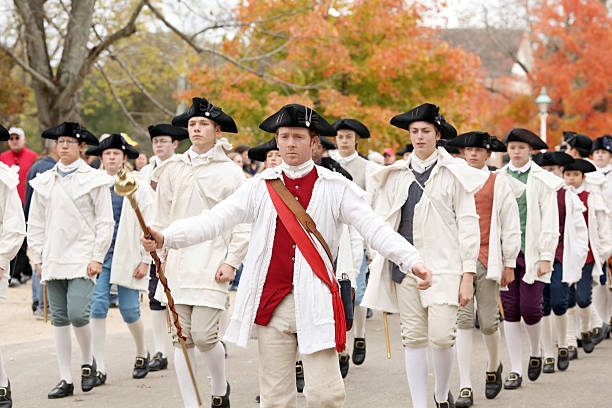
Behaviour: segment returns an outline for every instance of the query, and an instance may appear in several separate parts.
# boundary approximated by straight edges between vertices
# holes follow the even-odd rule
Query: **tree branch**
[[[490,39],[499,50],[503,53],[509,57],[517,64],[518,64],[525,73],[525,74],[529,75],[529,70],[525,64],[519,59],[517,53],[513,52],[507,48],[502,45],[499,41],[493,34],[491,31],[491,27],[488,21],[488,12],[486,8],[484,10],[484,18],[485,28]],[[519,45],[520,48],[520,42]]]
[[[2,43],[0,43],[0,50],[2,51],[14,61],[35,80],[39,82],[48,88],[52,90],[58,89],[56,85],[42,74],[37,71],[31,67],[23,60]]]

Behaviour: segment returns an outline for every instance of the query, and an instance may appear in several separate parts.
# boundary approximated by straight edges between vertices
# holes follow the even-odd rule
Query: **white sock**
[[[588,306],[588,308],[590,312],[590,325],[591,329],[600,328],[603,324],[602,318],[601,317],[598,312],[593,303],[590,303],[592,304]]]
[[[578,307],[578,314],[580,318],[580,323],[581,333],[585,333],[590,331],[591,327],[590,322],[591,314],[590,305],[589,307],[583,308]]]
[[[188,367],[181,347],[174,347],[174,364],[179,387],[185,408],[199,408],[196,394],[193,383],[190,376]],[[195,357],[195,351],[193,347],[187,349],[194,375],[197,379],[197,365]]]
[[[204,361],[208,368],[211,379],[211,394],[214,396],[222,396],[226,394],[227,388],[225,356],[224,348],[220,341],[210,350],[205,352],[201,352]]]
[[[60,380],[64,380],[70,384],[73,382],[70,365],[71,365],[71,340],[70,325],[66,326],[54,326],[54,336],[56,348],[56,355],[57,357],[60,375]]]
[[[356,306],[354,312],[354,319],[353,323],[354,337],[357,338],[365,338],[366,330],[366,326],[367,308],[360,306]]]
[[[427,385],[428,371],[427,348],[419,348],[415,349],[405,348],[405,363],[407,376],[412,402],[414,408],[428,408],[428,398]]]
[[[136,356],[145,358],[147,355],[144,338],[144,326],[141,318],[140,318],[134,322],[127,324],[130,331],[134,340],[136,347]]]
[[[593,295],[592,304],[597,312],[599,316],[602,321],[608,322],[608,306],[607,302],[608,298],[607,296],[608,288],[604,285],[598,285],[593,288]]]
[[[542,343],[544,358],[554,358],[555,356],[553,343],[552,336],[552,315],[542,316]]]
[[[537,357],[541,357],[541,346],[540,342],[541,338],[541,321],[535,324],[531,325],[525,324],[525,328],[527,333],[530,346],[530,356]]]
[[[457,329],[456,340],[457,358],[460,382],[460,388],[472,388],[471,377],[471,365],[473,356],[472,353],[473,329]]]
[[[168,340],[169,336],[168,332],[166,312],[165,310],[151,310],[150,312],[152,323],[152,328],[154,344],[154,352],[162,352],[163,356],[168,356]]]
[[[499,339],[500,337],[498,329],[493,334],[489,335],[483,335],[483,339],[485,344],[487,348],[489,359],[488,357],[488,361],[487,372],[493,372],[497,371],[500,363],[499,352]]]
[[[608,311],[606,318],[607,322],[608,322],[612,321],[612,290],[606,288],[607,290],[606,295],[607,299]]]
[[[455,356],[455,351],[454,346],[450,348],[441,350],[437,349],[432,349],[432,363],[434,368],[435,386],[435,396],[437,401],[440,402],[447,401],[450,389],[450,378]]]
[[[74,332],[81,351],[81,365],[93,363],[93,337],[92,328],[90,323],[89,323],[81,327],[73,327]]]
[[[568,331],[567,328],[568,324],[567,313],[560,316],[554,315],[554,320],[556,323],[557,343],[559,348],[568,348],[568,339],[567,335]]]
[[[96,360],[97,370],[104,374],[106,373],[105,364],[105,347],[106,325],[106,318],[91,318],[90,321],[93,333],[93,354]]]
[[[4,365],[1,350],[0,353],[0,387],[7,387],[8,385],[8,378]]]
[[[576,308],[575,306],[571,308],[568,308],[566,313],[567,319],[566,317],[567,327],[567,334],[568,346],[577,347],[577,335],[578,337],[577,328],[577,321],[576,323],[577,317]]]
[[[504,321],[504,331],[509,355],[511,363],[511,371],[516,373],[522,376],[522,335],[520,322],[512,322]]]

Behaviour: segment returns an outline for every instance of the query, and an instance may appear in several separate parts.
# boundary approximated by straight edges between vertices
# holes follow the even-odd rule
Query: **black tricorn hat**
[[[370,138],[370,132],[368,128],[364,124],[359,121],[355,119],[349,118],[342,118],[335,121],[332,125],[336,131],[343,129],[347,129],[356,132],[359,138],[363,139]]]
[[[319,139],[322,146],[325,150],[332,150],[336,149],[336,147],[334,143],[330,140],[327,138],[323,136],[319,136]]]
[[[158,136],[169,136],[174,140],[178,141],[189,138],[189,135],[187,130],[181,127],[173,126],[169,124],[158,124],[156,125],[152,125],[148,127],[148,131],[151,139]]]
[[[478,131],[473,131],[471,132],[464,133],[449,141],[447,145],[450,146],[454,146],[459,148],[474,147],[482,148],[494,152],[506,152],[507,150],[504,144],[495,137],[490,135],[486,132]]]
[[[260,162],[264,162],[266,160],[266,156],[269,151],[279,150],[276,141],[275,136],[268,141],[264,143],[257,146],[253,147],[248,150],[248,156],[251,160],[255,160]]]
[[[270,133],[276,133],[277,129],[281,127],[300,127],[309,129],[321,136],[336,136],[337,132],[324,118],[311,108],[298,104],[289,104],[282,107],[279,111],[265,119],[260,125],[260,129]]]
[[[585,135],[574,132],[569,132],[565,131],[567,132],[563,132],[564,137],[564,141],[573,148],[577,149],[581,156],[586,157],[591,153],[593,146],[593,142],[591,138]]]
[[[533,149],[537,150],[548,149],[548,145],[538,136],[530,130],[522,128],[511,128],[508,132],[502,141],[506,146],[510,142],[514,141],[517,142],[521,142],[529,144]]]
[[[192,100],[192,105],[188,110],[172,119],[172,125],[187,128],[188,126],[189,119],[193,117],[203,117],[211,119],[219,125],[222,132],[233,133],[238,133],[237,127],[232,117],[227,114],[219,107],[213,105],[204,98],[194,97]]]
[[[9,140],[10,136],[8,130],[4,127],[1,124],[0,126],[0,141],[5,141]]]
[[[533,155],[532,159],[537,165],[542,166],[550,166],[554,165],[559,166],[564,166],[574,162],[574,160],[571,156],[566,153],[559,151],[551,151],[549,152],[541,152]]]
[[[607,134],[600,137],[598,138],[593,141],[592,149],[592,153],[593,152],[597,150],[605,150],[609,152],[612,152],[612,136]]]
[[[402,156],[407,153],[412,153],[414,149],[414,148],[412,144],[406,144],[403,148],[396,153],[397,156]]]
[[[456,129],[445,120],[444,116],[439,114],[439,107],[430,103],[425,103],[406,112],[395,116],[390,121],[391,125],[407,130],[409,130],[409,126],[414,122],[421,121],[430,123],[437,127],[441,134],[441,138],[446,139],[450,139],[457,136]]]
[[[61,136],[75,137],[79,142],[84,142],[89,145],[97,146],[99,142],[97,138],[83,126],[75,122],[63,122],[62,124],[49,128],[42,132],[41,137],[44,138],[56,140]]]
[[[576,159],[571,163],[564,165],[563,171],[567,171],[574,170],[580,171],[583,173],[595,172],[596,168],[593,164],[586,160],[582,159]]]
[[[99,143],[99,145],[91,148],[86,151],[86,155],[93,156],[101,156],[104,150],[111,149],[118,149],[123,151],[126,156],[130,159],[135,159],[139,156],[139,152],[131,145],[119,134],[113,133]]]
[[[456,146],[450,145],[448,140],[438,140],[436,144],[439,147],[443,147],[448,153],[453,154],[461,154],[461,151]]]

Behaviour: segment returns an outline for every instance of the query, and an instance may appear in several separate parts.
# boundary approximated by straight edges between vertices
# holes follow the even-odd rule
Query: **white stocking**
[[[489,358],[488,359],[488,363],[487,372],[493,372],[497,371],[500,363],[499,352],[499,345],[500,337],[499,330],[496,330],[493,334],[489,335],[483,335],[483,339],[485,344],[487,348]]]
[[[471,365],[473,356],[472,353],[473,329],[458,329],[456,337],[457,359],[459,372],[460,384],[460,388],[472,388],[471,377]]]
[[[144,326],[141,318],[140,318],[134,322],[127,324],[130,331],[134,340],[136,347],[136,357],[146,357],[147,355],[144,338]]]
[[[106,373],[105,362],[105,347],[106,325],[106,318],[91,318],[90,320],[93,332],[93,354],[96,360],[97,370],[104,374]]]
[[[434,367],[435,387],[435,396],[437,401],[440,402],[447,401],[450,388],[450,380],[455,351],[453,346],[452,348],[439,350],[440,349],[432,349],[432,363]]]
[[[540,342],[541,338],[541,321],[535,324],[531,325],[525,324],[525,328],[527,333],[530,346],[530,356],[535,357],[541,357],[541,346]]]
[[[414,349],[405,348],[405,363],[407,376],[412,402],[413,408],[428,408],[427,385],[428,372],[427,347]]]
[[[167,356],[168,352],[169,335],[168,330],[167,321],[166,310],[151,310],[150,312],[152,323],[152,328],[154,344],[154,352],[162,352],[163,356]]]
[[[60,379],[64,380],[69,384],[73,382],[70,365],[71,365],[71,340],[70,325],[66,326],[54,326],[54,335],[56,348],[56,352],[60,375]]]
[[[226,394],[227,387],[225,359],[224,352],[224,348],[221,342],[217,342],[215,346],[210,350],[205,352],[201,352],[204,361],[208,368],[211,379],[211,394],[214,396],[222,396]]]
[[[0,387],[7,387],[8,385],[8,380],[7,373],[6,373],[2,357],[2,353],[0,351]]]
[[[181,347],[174,347],[174,353],[175,369],[180,390],[184,405],[185,408],[199,408],[196,394],[193,383],[190,376],[188,367]],[[188,353],[194,375],[197,379],[197,367],[194,348],[188,348]]]
[[[512,322],[504,321],[504,329],[507,347],[511,363],[511,371],[516,373],[522,376],[522,335],[520,322]]]

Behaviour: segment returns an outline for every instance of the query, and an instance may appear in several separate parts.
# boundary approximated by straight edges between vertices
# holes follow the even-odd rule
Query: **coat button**
[[[295,261],[295,257],[292,257],[291,259],[294,263]]]
[[[298,189],[299,189],[299,185],[296,185],[295,188]]]

